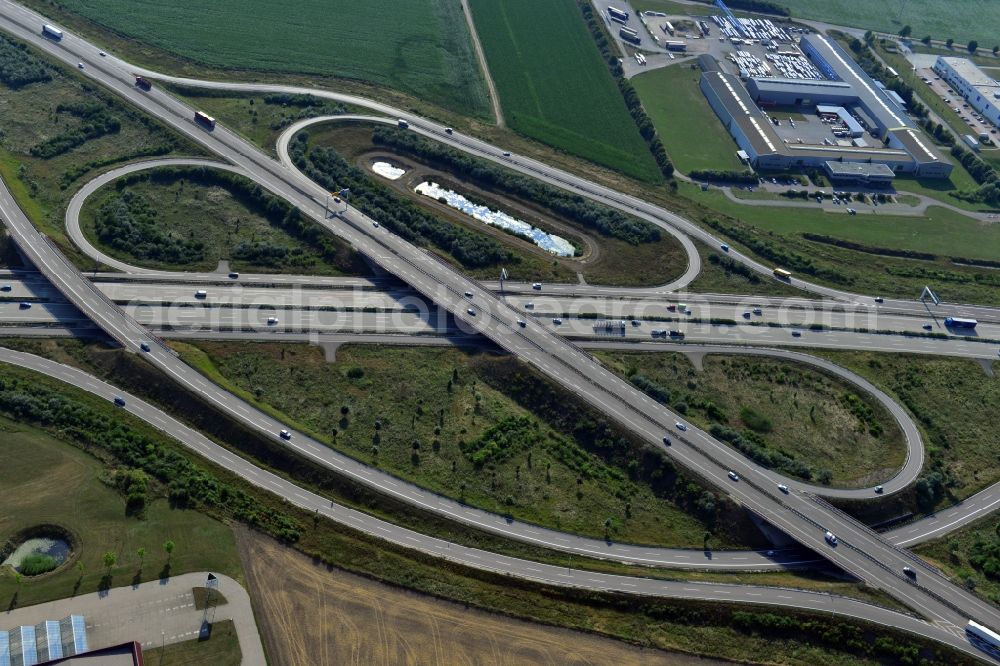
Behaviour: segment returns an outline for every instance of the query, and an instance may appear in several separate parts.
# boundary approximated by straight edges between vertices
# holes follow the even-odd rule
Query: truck
[[[978,321],[974,319],[951,317],[945,317],[944,322],[945,326],[949,328],[959,328],[974,329],[977,325]]]
[[[774,268],[773,271],[774,276],[780,279],[785,280],[789,280],[792,274],[788,271],[782,268]]]
[[[623,23],[627,22],[629,16],[628,12],[617,8],[610,5],[607,9],[608,16],[614,21],[618,22]]]
[[[397,122],[399,128],[405,129],[409,128],[409,122],[403,119],[398,119]]]
[[[686,43],[682,41],[669,40],[664,42],[664,46],[666,47],[668,51],[677,52],[685,52],[687,47]]]
[[[641,44],[641,39],[637,31],[626,27],[621,27],[619,33],[620,37],[627,41],[631,42],[635,44]]]
[[[201,111],[196,111],[194,118],[196,122],[205,126],[210,129],[214,129],[216,122],[214,118]]]
[[[996,658],[1000,658],[1000,635],[970,619],[965,628],[966,635],[972,645]]]
[[[150,81],[142,76],[136,74],[135,79],[135,86],[145,91],[149,91],[151,89],[152,85]]]
[[[49,24],[44,24],[42,30],[42,35],[57,41],[61,40],[63,37],[63,31]]]

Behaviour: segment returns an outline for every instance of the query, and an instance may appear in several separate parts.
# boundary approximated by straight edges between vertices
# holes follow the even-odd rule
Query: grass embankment
[[[767,466],[809,480],[837,487],[856,487],[873,485],[891,477],[906,459],[905,441],[890,414],[877,402],[847,383],[803,364],[762,357],[746,357],[710,354],[702,357],[700,371],[685,354],[597,352],[606,365],[661,402],[672,407],[701,428],[718,430],[721,438],[739,435],[742,453]]]
[[[254,345],[202,342],[196,346],[174,343],[184,358],[210,378],[337,449],[423,487],[494,512],[562,530],[631,542],[699,547],[714,510],[701,512],[701,520],[689,515],[651,489],[649,484],[632,481],[623,470],[595,455],[610,432],[587,433],[586,423],[578,423],[579,434],[561,433],[541,402],[535,412],[522,406],[525,396],[505,395],[520,387],[502,385],[497,378],[511,361],[486,354],[449,349],[415,349],[351,345],[337,349],[337,364],[327,363],[321,349],[303,345]],[[721,536],[716,545],[725,546],[729,537]],[[612,527],[605,532],[605,521],[611,519]]]
[[[627,109],[624,101],[586,26],[576,3],[571,0],[548,0],[527,4],[510,0],[471,0],[470,4],[477,31],[509,126],[531,138],[614,169],[645,182],[656,183],[662,180],[655,163]]]
[[[927,447],[927,458],[922,476],[915,489],[917,507],[924,510],[931,510],[964,498],[1000,480],[1000,469],[996,464],[999,439],[995,426],[996,415],[1000,407],[1000,377],[987,375],[976,361],[918,355],[823,351],[818,353],[862,375],[885,391],[908,409],[922,429]]]
[[[853,0],[777,0],[777,4],[784,6],[790,10],[793,16],[825,22],[836,25],[843,25],[895,34],[907,25],[911,26],[913,38],[919,39],[926,35],[930,35],[937,40],[952,38],[963,44],[972,39],[979,40],[981,48],[989,49],[997,42],[996,36],[1000,30],[1000,18],[993,3],[989,0],[964,0],[960,7],[947,0],[911,0],[902,4],[892,0],[874,0],[861,4]]]
[[[178,153],[200,154],[194,145],[100,88],[84,81],[75,71],[54,63],[5,36],[0,38],[0,63],[5,69],[0,78],[0,108],[4,109],[3,131],[0,135],[0,175],[28,216],[82,267],[93,268],[93,262],[79,255],[64,235],[63,211],[66,203],[74,191],[96,173],[110,166],[140,158]]]
[[[931,663],[969,663],[965,658],[947,653],[915,636],[877,632],[882,637],[876,644],[871,627],[845,621],[831,631],[828,616],[777,613],[770,609],[714,604],[710,606],[681,600],[660,601],[620,595],[582,594],[569,589],[542,588],[530,583],[482,573],[424,557],[327,523],[248,486],[244,481],[200,460],[197,475],[209,472],[213,481],[205,486],[216,493],[223,487],[242,502],[248,492],[258,503],[253,515],[266,519],[261,526],[269,531],[276,526],[294,526],[295,547],[321,562],[390,583],[439,596],[474,607],[503,612],[521,618],[600,633],[639,644],[708,655],[771,663],[777,660],[790,663],[873,664],[922,651]],[[145,425],[126,417],[121,434],[146,440],[145,448],[118,448],[111,459],[116,466],[135,464],[155,470],[161,459],[183,467],[192,463],[194,456]],[[44,391],[57,386],[72,404],[78,419],[91,423],[91,413],[122,417],[111,404],[32,373],[11,369],[5,376],[31,378],[31,391]],[[216,515],[228,515],[230,505],[218,502],[218,496],[199,494],[198,506]],[[65,411],[59,410],[51,427],[57,428]],[[111,453],[102,443],[92,450],[99,454]],[[33,408],[24,414],[27,419],[36,416]],[[92,441],[107,441],[103,436]]]
[[[81,228],[90,241],[108,254],[129,264],[158,269],[197,271],[214,271],[220,260],[228,261],[231,269],[268,273],[287,272],[332,275],[368,273],[362,259],[346,244],[314,223],[293,212],[290,205],[262,191],[252,182],[240,176],[217,170],[185,167],[170,167],[130,175],[110,184],[90,197],[81,211]]]
[[[242,582],[243,575],[231,530],[222,523],[194,510],[172,508],[162,494],[150,489],[150,499],[139,516],[128,506],[121,487],[125,469],[103,466],[99,460],[37,428],[0,416],[0,452],[5,462],[0,468],[0,485],[4,490],[4,511],[0,513],[0,543],[22,529],[41,524],[58,524],[70,530],[77,538],[71,561],[58,571],[35,578],[25,577],[19,585],[8,568],[0,572],[0,604],[19,607],[65,597],[159,578],[163,574],[205,570],[220,571]],[[109,552],[116,554],[116,563],[108,570],[103,556]],[[171,540],[176,546],[169,556],[162,545]],[[138,555],[139,548],[145,548],[144,558]]]
[[[942,570],[957,583],[975,591],[995,605],[1000,606],[1000,518],[992,514],[940,539],[915,547],[915,552]]]
[[[589,214],[587,207],[574,204],[560,212],[552,209],[551,188],[484,160],[469,157],[427,139],[409,136],[404,132],[355,124],[347,126],[335,123],[327,126],[313,128],[309,133],[311,144],[333,148],[347,160],[365,170],[374,156],[394,156],[409,172],[397,181],[381,181],[391,190],[429,212],[477,233],[487,234],[516,255],[517,261],[505,264],[511,279],[576,282],[579,274],[590,284],[625,286],[664,285],[684,272],[687,259],[680,244],[669,234],[659,231],[631,242],[613,231],[601,230],[585,223]],[[425,196],[416,193],[411,189],[425,178],[444,182],[468,198],[506,212],[547,232],[569,238],[586,252],[580,257],[553,257],[529,242],[490,227]],[[531,184],[523,190],[503,186],[502,179],[512,177]],[[496,278],[496,269],[486,268],[474,273],[485,278]],[[590,210],[603,210],[601,206],[593,205]],[[368,175],[379,183],[378,176]]]
[[[640,74],[632,79],[632,83],[640,97],[647,112],[664,143],[675,166],[683,173],[698,169],[735,170],[739,171],[745,168],[736,156],[738,147],[721,125],[699,87],[701,71],[696,65],[679,64]]]
[[[206,639],[191,640],[162,647],[143,650],[144,661],[154,666],[240,666],[242,659],[238,638],[234,624],[230,619],[212,624],[210,636]]]
[[[397,89],[468,115],[487,117],[489,110],[487,92],[473,50],[471,39],[460,3],[417,0],[401,3],[384,0],[330,5],[322,0],[301,0],[291,12],[288,5],[260,0],[222,0],[209,6],[197,0],[181,0],[166,8],[156,0],[67,0],[60,3],[61,14],[74,13],[118,35],[117,46],[125,46],[144,63],[159,69],[165,64],[176,68],[175,62],[157,60],[146,44],[173,55],[171,59],[252,75],[256,73],[286,73],[362,80]],[[39,11],[49,14],[50,4],[38,2]]]

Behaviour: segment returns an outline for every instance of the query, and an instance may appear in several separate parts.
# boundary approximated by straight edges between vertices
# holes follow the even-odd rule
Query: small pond
[[[564,238],[551,234],[500,211],[494,211],[487,206],[473,203],[460,194],[442,187],[436,183],[422,182],[415,188],[416,192],[438,200],[442,200],[452,207],[484,223],[504,229],[526,238],[541,248],[557,256],[574,256],[575,248],[571,242]]]
[[[71,548],[68,542],[60,538],[35,537],[28,539],[22,543],[2,562],[0,566],[8,565],[19,571],[25,558],[31,555],[41,555],[51,557],[55,562],[56,566],[63,565],[71,553]]]
[[[377,174],[389,180],[396,180],[405,174],[405,170],[398,167],[388,162],[382,161],[376,161],[371,165],[372,170]]]

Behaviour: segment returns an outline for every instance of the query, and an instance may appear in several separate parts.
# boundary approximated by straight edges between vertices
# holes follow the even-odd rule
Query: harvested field
[[[598,636],[540,625],[484,612],[407,591],[313,563],[308,557],[271,539],[245,529],[237,529],[237,539],[262,636],[273,666],[429,664],[442,665],[486,664],[505,665],[523,664],[644,666],[665,663],[674,666],[713,666],[724,662],[641,648]]]

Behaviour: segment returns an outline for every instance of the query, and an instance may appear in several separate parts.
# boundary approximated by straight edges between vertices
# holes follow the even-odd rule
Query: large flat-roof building
[[[970,60],[963,58],[939,56],[936,61],[933,69],[939,75],[971,105],[993,124],[1000,126],[1000,83],[985,73]]]
[[[781,170],[800,168],[821,168],[834,178],[886,182],[896,173],[911,173],[926,177],[947,177],[954,167],[919,130],[898,100],[861,70],[845,51],[825,36],[810,34],[800,40],[801,50],[827,79],[798,79],[760,76],[748,78],[745,83],[738,76],[704,66],[699,86],[714,110],[755,168]],[[819,135],[791,138],[787,131],[779,132],[775,125],[781,122],[764,111],[775,107],[810,109],[823,116],[822,108],[836,118],[843,130],[835,133],[828,126],[820,126]],[[856,166],[832,169],[826,165],[833,162],[851,164]],[[866,164],[883,165],[886,169],[862,168]]]

